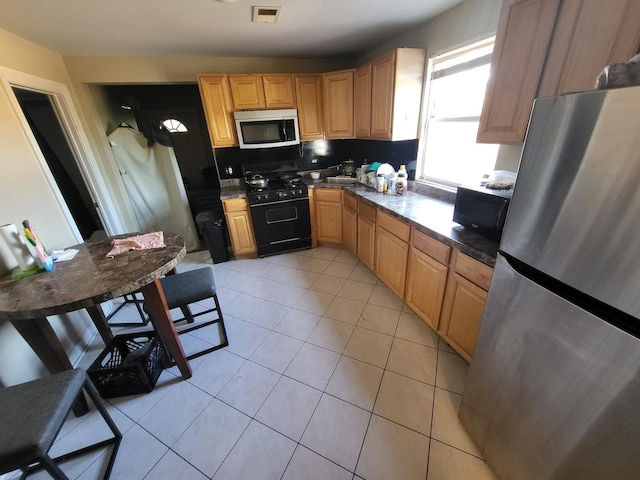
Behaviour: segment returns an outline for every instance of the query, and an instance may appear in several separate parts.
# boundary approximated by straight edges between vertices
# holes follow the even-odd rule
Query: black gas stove
[[[247,196],[250,204],[259,204],[287,200],[308,198],[308,188],[302,181],[300,177],[293,179],[270,178],[263,177],[268,179],[268,183],[267,187],[259,188],[248,186]]]
[[[260,257],[311,247],[311,227],[308,189],[295,170],[295,163],[285,162],[270,162],[243,166],[247,188],[247,194],[258,252]],[[261,179],[265,181],[253,183],[267,183],[261,186],[251,186],[250,181]]]

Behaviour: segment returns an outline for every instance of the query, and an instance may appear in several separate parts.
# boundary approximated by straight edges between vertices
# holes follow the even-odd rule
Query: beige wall
[[[198,73],[251,73],[285,72],[302,73],[331,71],[354,66],[396,47],[420,47],[432,52],[485,36],[495,31],[501,0],[467,0],[433,20],[380,47],[357,61],[341,60],[205,57],[110,57],[62,56],[0,29],[0,66],[66,85],[79,115],[81,126],[87,133],[91,155],[95,158],[99,175],[106,184],[106,194],[114,203],[113,207],[122,224],[123,231],[136,230],[136,224],[106,138],[109,116],[108,108],[97,85],[125,83],[171,83],[196,82]],[[12,103],[12,93],[3,88],[0,92],[0,143],[4,150],[0,162],[3,174],[0,178],[0,223],[18,223],[25,218],[30,219],[51,247],[64,247],[75,241],[48,183]],[[38,376],[42,369],[41,364],[11,326],[0,323],[0,383],[11,384]],[[89,335],[95,331],[83,311],[61,319],[54,319],[53,324],[74,361]],[[520,148],[501,149],[498,163],[501,169],[516,166]]]
[[[54,199],[52,191],[41,167],[28,136],[18,118],[12,93],[7,85],[3,85],[0,94],[0,143],[4,149],[0,159],[3,174],[0,178],[0,190],[2,194],[0,205],[0,223],[19,223],[27,217],[40,232],[49,245],[56,249],[75,242],[75,236],[68,226],[61,208]],[[64,84],[69,85],[70,81],[61,57],[56,54],[4,31],[0,30],[0,66]]]
[[[349,67],[354,62],[345,60],[309,59],[254,57],[163,56],[135,57],[110,56],[64,56],[64,62],[74,83],[104,84],[197,83],[197,74],[218,73],[309,73],[330,71]]]
[[[248,73],[289,72],[298,73],[321,72],[344,67],[345,61],[240,57],[169,56],[165,57],[81,56],[65,56],[64,60],[81,108],[88,122],[87,130],[95,147],[94,152],[101,166],[101,174],[105,180],[110,198],[116,203],[118,216],[125,226],[124,231],[135,231],[139,228],[130,205],[129,200],[107,140],[107,135],[113,127],[114,116],[105,100],[103,90],[98,86],[112,84],[157,84],[196,83],[198,74],[211,73]]]
[[[358,59],[357,63],[362,64],[394,48],[408,47],[413,48],[424,48],[428,56],[435,53],[490,36],[496,32],[502,0],[467,0],[420,26],[370,52],[366,55]],[[506,170],[517,171],[523,145],[508,146],[504,145],[500,147],[495,167],[498,170]]]
[[[0,89],[0,144],[3,150],[0,159],[0,224],[13,223],[19,225],[23,219],[29,219],[47,246],[51,248],[61,248],[77,242],[56,199],[17,112],[12,93],[4,81],[7,77],[15,78],[14,72],[18,72],[71,87],[71,82],[61,56],[0,29],[0,66],[3,83]],[[9,385],[39,377],[44,373],[44,367],[31,350],[8,322],[0,322],[0,383]],[[51,318],[51,322],[72,360],[77,360],[82,351],[83,341],[94,333],[90,320],[84,312],[75,312],[67,316]],[[10,264],[3,267],[15,266]]]
[[[478,39],[483,38],[495,33],[502,0],[466,0],[431,20],[386,43],[358,59],[358,64],[364,63],[394,48],[406,47],[411,48],[425,48],[427,55]]]

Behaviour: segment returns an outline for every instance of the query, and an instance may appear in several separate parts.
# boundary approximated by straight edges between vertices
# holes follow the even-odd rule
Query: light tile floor
[[[125,435],[111,477],[117,480],[162,479],[316,479],[489,480],[495,478],[459,423],[457,415],[468,365],[396,296],[350,253],[335,248],[321,248],[260,259],[234,261],[213,265],[207,251],[187,255],[177,271],[206,267],[213,268],[230,346],[191,361],[194,377],[182,382],[176,367],[164,371],[152,393],[109,399],[108,409]],[[108,435],[94,410],[83,418],[69,418],[52,453]],[[86,480],[100,478],[105,455],[93,454],[65,463],[63,468],[71,478]],[[180,336],[186,352],[217,340],[216,329],[209,327]],[[104,347],[97,337],[79,365],[87,368]],[[133,321],[139,316],[132,305],[124,306],[113,321]],[[48,478],[41,471],[33,478]]]

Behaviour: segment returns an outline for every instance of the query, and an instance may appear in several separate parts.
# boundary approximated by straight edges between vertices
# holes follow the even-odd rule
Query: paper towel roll
[[[4,241],[6,245],[20,267],[23,271],[27,270],[34,266],[35,262],[27,247],[25,240],[19,233],[15,224],[8,224],[0,226],[0,236]]]

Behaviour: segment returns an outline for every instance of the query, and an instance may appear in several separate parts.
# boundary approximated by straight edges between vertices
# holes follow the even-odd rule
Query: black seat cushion
[[[0,473],[9,472],[40,457],[49,450],[83,386],[86,379],[86,373],[80,369],[66,371],[36,380],[0,390]]]
[[[211,297],[216,293],[213,273],[210,268],[206,267],[166,276],[160,280],[167,304],[170,309],[193,303]]]

